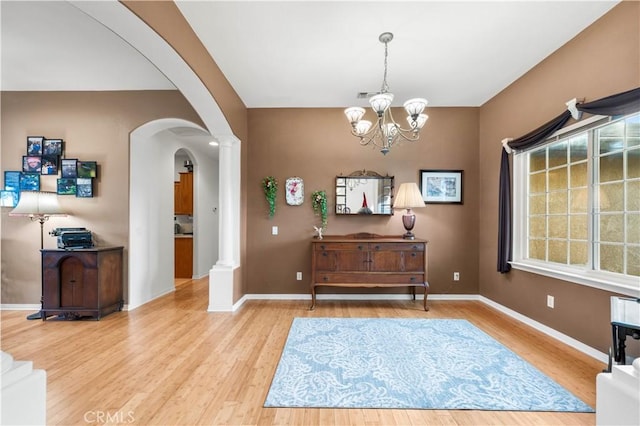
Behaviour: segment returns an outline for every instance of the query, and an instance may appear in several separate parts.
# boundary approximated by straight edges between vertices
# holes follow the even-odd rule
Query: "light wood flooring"
[[[496,311],[480,302],[470,301],[430,301],[430,312],[423,312],[421,301],[319,301],[314,311],[308,311],[309,301],[247,301],[236,313],[207,313],[208,295],[208,279],[180,282],[175,293],[162,297],[131,312],[117,312],[97,321],[27,321],[25,311],[2,311],[1,316],[2,349],[18,360],[33,360],[35,368],[47,370],[47,425],[74,425],[116,423],[144,425],[435,425],[486,425],[493,424],[526,425],[595,424],[595,415],[581,413],[362,409],[300,409],[262,408],[293,317],[392,317],[415,318],[465,318],[489,334],[590,405],[595,408],[595,378],[605,365]]]

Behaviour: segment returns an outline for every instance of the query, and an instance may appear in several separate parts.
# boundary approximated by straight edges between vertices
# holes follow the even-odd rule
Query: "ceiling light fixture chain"
[[[380,42],[384,43],[385,48],[384,65],[384,69],[383,80],[381,89],[380,93],[388,93],[389,89],[387,81],[388,71],[388,44],[393,38],[393,34],[387,32],[380,35],[379,38]]]
[[[393,34],[388,31],[379,35],[379,41],[385,45],[384,70],[382,86],[380,92],[369,99],[370,106],[377,115],[376,125],[372,126],[373,122],[362,119],[365,113],[365,109],[360,107],[351,107],[343,110],[352,127],[352,135],[359,137],[361,145],[372,145],[380,148],[381,152],[386,155],[393,145],[403,140],[410,141],[415,141],[419,139],[419,133],[429,117],[423,112],[428,102],[425,98],[414,98],[405,102],[403,106],[408,115],[407,120],[410,128],[402,128],[393,118],[391,111],[391,105],[394,95],[389,90],[387,81],[388,67],[388,44],[393,38]]]

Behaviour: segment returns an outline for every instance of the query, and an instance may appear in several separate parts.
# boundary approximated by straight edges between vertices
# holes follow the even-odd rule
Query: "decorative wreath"
[[[275,215],[276,205],[276,200],[278,185],[276,178],[272,176],[268,176],[262,180],[262,184],[266,198],[268,202],[269,206],[269,217],[271,218]]]
[[[316,215],[320,215],[322,220],[322,229],[325,230],[327,226],[327,200],[326,191],[322,190],[319,190],[312,193],[312,204],[313,210]]]

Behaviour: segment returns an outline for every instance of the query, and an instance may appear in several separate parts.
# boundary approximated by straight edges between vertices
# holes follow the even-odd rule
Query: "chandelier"
[[[388,43],[393,39],[393,33],[385,32],[379,36],[379,41],[385,45],[384,69],[383,83],[380,92],[370,97],[369,102],[377,117],[375,125],[370,121],[362,119],[365,113],[365,109],[360,107],[351,107],[343,110],[352,127],[351,134],[359,138],[362,146],[371,144],[379,148],[385,156],[393,145],[403,140],[414,141],[419,140],[419,133],[428,118],[423,112],[428,102],[425,98],[414,98],[407,101],[403,105],[407,114],[408,128],[403,128],[394,120],[390,108],[394,95],[388,91],[387,74]]]

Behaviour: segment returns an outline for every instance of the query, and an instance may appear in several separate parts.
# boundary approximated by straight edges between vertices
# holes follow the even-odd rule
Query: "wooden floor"
[[[525,425],[595,424],[595,415],[581,413],[360,409],[286,409],[262,408],[281,353],[293,317],[392,317],[415,318],[465,318],[482,329],[590,405],[595,408],[595,378],[605,365],[498,312],[480,302],[462,301],[431,301],[429,312],[423,312],[421,302],[401,301],[319,301],[315,311],[308,311],[308,301],[248,301],[236,313],[207,313],[208,295],[208,278],[203,280],[180,282],[177,291],[130,312],[117,312],[97,321],[27,321],[25,311],[2,311],[1,326],[2,349],[18,360],[33,360],[35,368],[47,370],[47,425],[73,425],[114,423],[148,425],[416,425],[485,425],[494,424]]]

